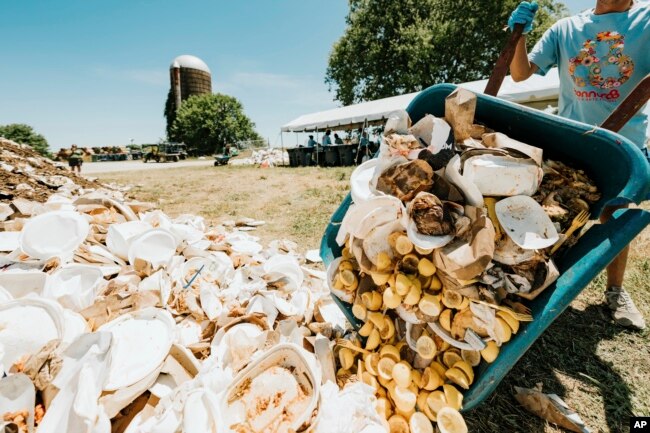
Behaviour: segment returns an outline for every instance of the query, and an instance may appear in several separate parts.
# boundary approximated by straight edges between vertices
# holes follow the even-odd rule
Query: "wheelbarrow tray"
[[[650,170],[640,150],[627,139],[610,131],[551,115],[486,95],[478,95],[476,121],[516,139],[544,149],[544,159],[556,159],[582,169],[593,179],[602,195],[602,199],[591,207],[592,218],[597,218],[605,204],[621,204],[642,201],[649,189]],[[481,363],[476,374],[476,379],[471,388],[464,393],[464,411],[473,409],[492,393],[507,373],[539,337],[576,297],[650,222],[650,213],[639,209],[625,209],[617,212],[607,223],[594,225],[585,232],[574,246],[555,259],[561,276],[534,300],[528,303],[535,321],[521,324],[519,332],[507,343],[502,346],[498,358],[491,364]],[[457,87],[448,83],[430,87],[418,95],[406,109],[414,123],[428,113],[443,118],[445,98]],[[326,267],[342,253],[335,240],[341,222],[352,201],[349,194],[333,215],[322,239],[320,253]],[[362,324],[352,316],[351,305],[333,298],[356,329]],[[574,337],[567,335],[567,342]]]
[[[216,165],[226,165],[231,157],[232,156],[224,155],[215,155],[214,157]]]

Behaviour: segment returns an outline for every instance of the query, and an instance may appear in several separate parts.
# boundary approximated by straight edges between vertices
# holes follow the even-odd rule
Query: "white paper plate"
[[[0,233],[0,252],[10,252],[16,250],[19,246],[20,232],[14,231],[5,231]]]
[[[327,270],[327,280],[328,286],[332,294],[333,294],[343,301],[349,303],[353,303],[355,296],[355,292],[352,292],[343,290],[339,290],[335,288],[333,282],[339,266],[343,258],[339,257],[331,262]]]
[[[535,256],[535,250],[525,249],[518,246],[509,236],[505,236],[503,242],[498,242],[495,249],[493,258],[496,262],[508,265],[515,265],[531,259]]]
[[[24,355],[30,355],[35,353],[51,340],[63,338],[65,331],[65,320],[62,308],[56,303],[49,300],[33,297],[20,298],[0,305],[0,347],[4,348],[0,355],[0,369],[6,371]]]
[[[31,293],[41,295],[48,282],[48,274],[37,270],[8,270],[10,271],[0,272],[0,286],[10,293],[13,299],[21,298]]]
[[[407,236],[415,246],[427,250],[440,248],[446,245],[454,239],[454,234],[435,236],[425,235],[418,232],[416,224],[413,220],[409,220],[407,228]]]
[[[94,302],[97,292],[104,281],[102,270],[97,266],[77,264],[70,264],[54,272],[49,279],[44,291],[44,296],[58,301],[64,308],[68,308],[74,311],[79,311],[89,306]]]
[[[319,250],[315,249],[311,250],[309,250],[305,253],[305,257],[307,261],[314,263],[320,263],[322,262],[322,258],[320,256]]]
[[[106,244],[109,250],[114,254],[124,260],[128,260],[128,254],[130,243],[133,238],[153,228],[150,224],[140,221],[131,221],[123,223],[110,225],[108,231],[106,238]]]
[[[263,266],[268,282],[276,281],[280,279],[285,279],[289,282],[285,288],[285,290],[291,291],[299,289],[302,285],[304,278],[303,272],[296,258],[292,256],[280,254],[276,254],[268,259]]]
[[[378,157],[367,161],[358,166],[352,173],[350,179],[352,200],[357,204],[364,202],[377,195],[372,190],[370,183],[375,173],[375,169],[379,162]]]
[[[233,251],[240,254],[244,254],[252,256],[262,251],[263,247],[257,242],[249,240],[234,240],[229,242]]]
[[[34,427],[35,388],[30,378],[26,375],[22,373],[17,373],[0,379],[0,416],[8,412],[18,412],[28,410],[28,415],[26,421],[28,433],[33,433]],[[0,417],[0,426],[4,422]]]
[[[537,190],[543,175],[543,170],[530,160],[486,154],[470,157],[465,161],[462,177],[468,181],[473,183],[484,196],[502,197],[520,195],[532,196]]]
[[[531,197],[520,195],[503,199],[496,203],[495,210],[497,218],[503,228],[505,233],[519,246],[524,249],[542,249],[553,245],[559,238],[556,228],[541,206]]]
[[[76,249],[86,238],[89,232],[89,225],[85,217],[76,212],[66,211],[54,211],[42,214],[28,220],[21,233],[20,240],[20,248],[27,254],[32,257],[45,260],[55,257],[69,258]]]
[[[161,266],[167,264],[174,255],[176,251],[176,241],[173,235],[168,231],[164,229],[153,229],[139,235],[131,241],[128,253],[128,259],[130,264],[134,264],[137,258],[150,263],[155,267]]]
[[[445,169],[445,178],[459,189],[463,195],[467,203],[472,206],[481,207],[484,205],[483,196],[475,184],[460,174],[460,156],[456,155],[450,160]]]
[[[167,311],[156,308],[147,308],[136,312],[122,315],[100,327],[97,331],[104,331],[113,333],[113,341],[111,347],[111,364],[108,378],[104,387],[104,391],[112,391],[129,386],[148,376],[151,372],[158,368],[168,354],[173,341],[175,322],[171,315]]]
[[[320,392],[320,378],[316,374],[300,349],[296,345],[284,343],[274,346],[259,359],[248,366],[237,375],[222,397],[220,404],[222,420],[222,425],[231,425],[244,422],[256,426],[255,431],[262,431],[262,426],[269,426],[273,419],[282,420],[284,429],[298,431],[300,427],[310,421],[319,404]],[[268,397],[273,398],[273,394],[281,396],[276,405],[269,405],[263,410],[255,410],[255,401],[262,401]],[[300,390],[309,398],[297,405],[293,400]]]

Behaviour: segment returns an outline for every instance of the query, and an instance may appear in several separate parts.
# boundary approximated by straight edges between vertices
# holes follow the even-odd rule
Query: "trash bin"
[[[322,147],[318,149],[320,150],[314,151],[314,164],[322,167],[326,166],[325,149],[324,151]]]
[[[298,151],[299,157],[299,165],[302,166],[308,166],[312,165],[311,159],[312,161],[313,148],[307,147],[302,147],[298,148],[299,152]]]
[[[343,166],[349,166],[354,165],[355,155],[356,146],[352,145],[340,145],[336,147],[338,148],[340,164]]]
[[[544,150],[545,158],[558,159],[585,170],[598,186],[603,198],[591,208],[592,218],[597,218],[605,205],[642,201],[649,190],[650,169],[639,149],[627,139],[613,132],[548,114],[489,96],[478,94],[476,115],[477,122]],[[641,209],[619,210],[607,223],[593,225],[582,235],[574,246],[555,259],[560,273],[559,279],[528,304],[535,321],[526,324],[522,323],[519,333],[500,348],[500,354],[492,364],[482,363],[476,372],[476,378],[470,389],[463,393],[464,412],[473,409],[489,396],[518,360],[572,301],[618,254],[629,243],[650,223],[650,213]],[[444,116],[445,97],[457,88],[453,85],[445,84],[431,87],[420,93],[407,109],[414,124],[427,113],[440,117]],[[320,254],[326,267],[342,253],[335,239],[344,216],[352,201],[349,194],[332,217],[321,241]],[[360,324],[351,313],[351,306],[333,297],[350,322],[357,328]]]
[[[299,152],[299,148],[289,148],[287,150],[289,157],[289,166],[292,167],[298,167],[300,164],[300,158],[298,152]]]
[[[339,153],[337,148],[338,146],[326,146],[325,149],[325,166],[330,167],[340,166],[340,162]]]

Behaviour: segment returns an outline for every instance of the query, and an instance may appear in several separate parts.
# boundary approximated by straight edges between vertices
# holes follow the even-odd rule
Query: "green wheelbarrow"
[[[640,150],[624,137],[610,131],[551,115],[486,95],[478,95],[476,121],[516,139],[544,149],[545,158],[556,159],[585,170],[598,186],[603,198],[590,209],[594,219],[601,213],[605,205],[616,205],[641,202],[647,195],[650,185],[650,168]],[[520,331],[507,343],[503,345],[497,359],[491,364],[482,363],[477,370],[475,382],[464,395],[464,412],[475,408],[494,391],[508,372],[540,336],[580,293],[650,222],[650,213],[640,209],[625,209],[616,212],[607,223],[594,225],[563,255],[555,259],[561,274],[558,280],[529,304],[535,321],[521,325]],[[457,87],[448,83],[431,87],[421,92],[406,109],[414,123],[427,114],[444,117],[445,98]],[[342,253],[335,240],[340,224],[352,201],[349,194],[333,215],[322,239],[320,253],[326,267]],[[351,313],[351,306],[333,297],[350,322],[358,329],[360,324]]]

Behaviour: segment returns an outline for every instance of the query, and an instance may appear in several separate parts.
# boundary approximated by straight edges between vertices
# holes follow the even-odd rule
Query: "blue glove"
[[[533,21],[535,14],[538,9],[538,4],[534,1],[530,2],[526,1],[522,1],[512,13],[508,21],[508,26],[513,32],[515,24],[524,24],[524,33],[528,33],[532,30],[533,26]]]

